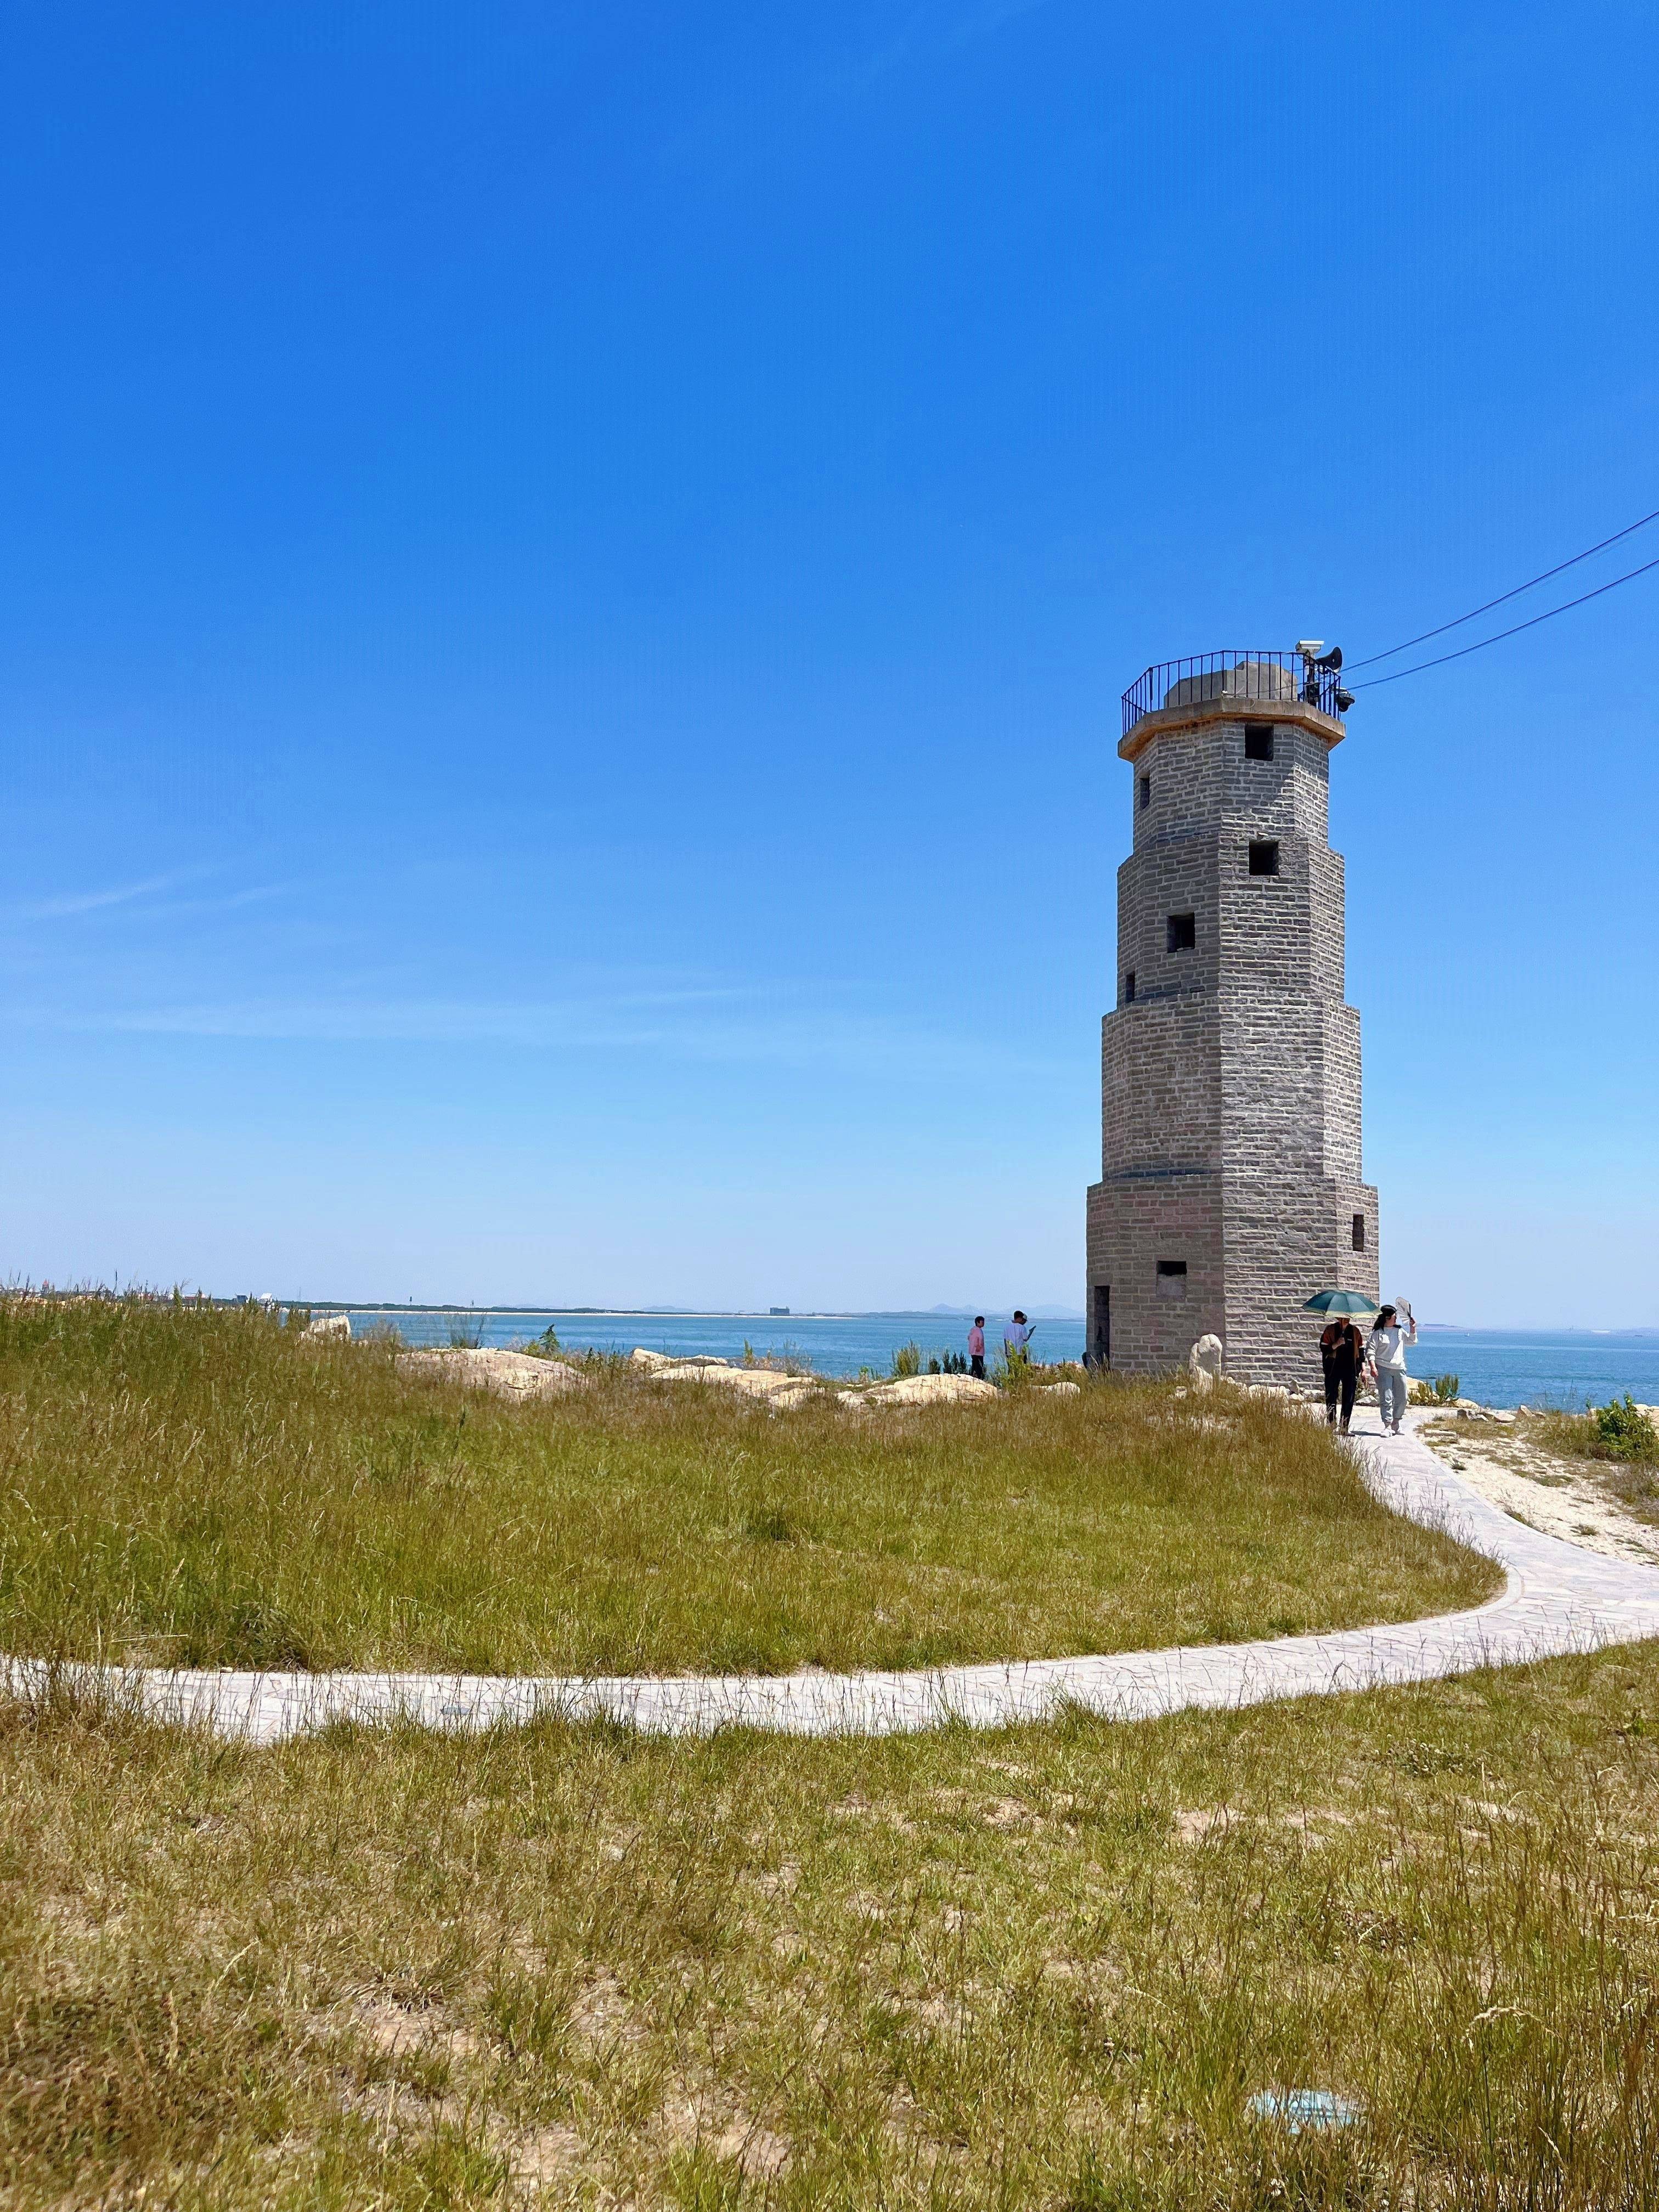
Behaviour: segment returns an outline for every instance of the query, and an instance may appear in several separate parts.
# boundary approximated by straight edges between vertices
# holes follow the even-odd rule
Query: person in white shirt
[[[1401,1326],[1397,1308],[1391,1304],[1382,1306],[1366,1345],[1366,1356],[1376,1378],[1380,1413],[1385,1432],[1399,1435],[1408,1395],[1406,1349],[1417,1342],[1416,1325],[1408,1306],[1405,1309],[1407,1326]]]
[[[1024,1311],[1016,1309],[1011,1322],[1004,1331],[1005,1354],[1010,1363],[1026,1358],[1031,1331]]]

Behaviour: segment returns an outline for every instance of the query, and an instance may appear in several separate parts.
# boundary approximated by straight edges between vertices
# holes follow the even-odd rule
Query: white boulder
[[[818,1394],[818,1386],[813,1379],[805,1377],[791,1377],[789,1388],[775,1392],[768,1401],[770,1410],[775,1412],[800,1405]]]
[[[863,1394],[863,1403],[887,1405],[913,1405],[955,1402],[995,1398],[999,1395],[996,1384],[962,1375],[928,1374],[909,1376],[880,1384]]]
[[[589,1376],[566,1363],[502,1349],[453,1347],[443,1350],[408,1352],[399,1355],[399,1364],[417,1373],[423,1372],[514,1401],[545,1400],[589,1386]]]
[[[775,1369],[738,1366],[714,1359],[700,1358],[670,1363],[647,1370],[653,1381],[666,1382],[696,1382],[729,1389],[745,1395],[765,1400],[799,1390],[805,1378]]]

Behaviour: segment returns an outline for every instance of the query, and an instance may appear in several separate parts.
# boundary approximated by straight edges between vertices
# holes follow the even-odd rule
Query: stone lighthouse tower
[[[1308,644],[1293,653],[1233,652],[1152,667],[1125,696],[1121,756],[1132,765],[1133,852],[1119,870],[1116,1006],[1103,1022],[1103,1173],[1087,1195],[1087,1305],[1090,1358],[1119,1370],[1142,1374],[1180,1364],[1206,1332],[1223,1340],[1226,1371],[1238,1380],[1316,1386],[1318,1324],[1302,1302],[1328,1286],[1378,1294],[1376,1194],[1362,1182],[1359,1016],[1345,1001],[1344,863],[1328,843],[1328,767],[1352,698],[1337,682],[1341,656]]]

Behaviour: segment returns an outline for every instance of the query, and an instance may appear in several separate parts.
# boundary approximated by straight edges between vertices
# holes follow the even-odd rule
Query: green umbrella
[[[1348,1315],[1371,1314],[1378,1310],[1375,1302],[1357,1292],[1340,1289],[1322,1290],[1304,1302],[1304,1310],[1322,1313]]]

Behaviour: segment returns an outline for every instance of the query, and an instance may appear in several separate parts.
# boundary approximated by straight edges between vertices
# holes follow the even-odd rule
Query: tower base
[[[1304,1310],[1304,1301],[1323,1289],[1350,1289],[1375,1303],[1377,1296],[1377,1200],[1375,1187],[1321,1177],[1271,1182],[1258,1174],[1236,1182],[1215,1170],[1128,1171],[1091,1187],[1087,1199],[1087,1357],[1091,1364],[1130,1375],[1152,1375],[1185,1366],[1192,1346],[1206,1333],[1222,1339],[1224,1372],[1234,1380],[1315,1391],[1322,1386],[1321,1317]]]

